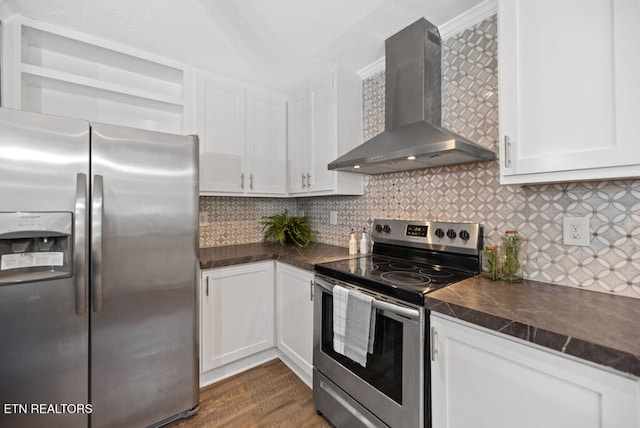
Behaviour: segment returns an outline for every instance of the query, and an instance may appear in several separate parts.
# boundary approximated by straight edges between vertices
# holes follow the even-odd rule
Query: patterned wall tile
[[[205,222],[201,222],[199,241],[200,247],[209,247],[242,244],[262,241],[262,234],[260,222],[262,217],[281,213],[286,210],[292,214],[297,215],[297,204],[296,199],[261,198],[227,197],[200,197],[200,212],[205,215]]]
[[[499,181],[499,162],[492,161],[373,176],[368,176],[364,196],[337,196],[293,199],[235,198],[201,198],[201,210],[208,215],[208,223],[201,226],[201,247],[256,242],[262,239],[258,222],[261,216],[288,210],[310,216],[312,227],[318,231],[320,242],[346,247],[351,229],[370,229],[374,218],[424,219],[438,221],[465,221],[483,223],[486,243],[498,243],[505,230],[516,228],[525,240],[525,277],[535,280],[636,297],[640,297],[640,180],[589,182],[528,186],[500,186]],[[497,21],[495,16],[445,41],[443,47],[443,122],[447,127],[497,152],[499,139],[497,85]],[[384,74],[380,73],[363,82],[363,135],[366,140],[384,130]],[[589,216],[592,234],[590,247],[563,246],[562,241],[562,216]],[[329,225],[329,211],[338,211],[338,225]]]

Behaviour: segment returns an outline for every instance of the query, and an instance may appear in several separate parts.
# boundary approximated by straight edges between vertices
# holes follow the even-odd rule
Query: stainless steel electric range
[[[428,318],[423,304],[426,294],[479,273],[479,258],[483,237],[482,225],[472,223],[458,223],[405,220],[375,220],[372,233],[373,253],[356,258],[316,265],[314,302],[313,397],[315,407],[337,427],[430,427],[430,364],[427,358],[429,342],[426,338]],[[333,350],[333,288],[337,285],[372,296],[376,319],[373,352],[368,354],[366,368]]]

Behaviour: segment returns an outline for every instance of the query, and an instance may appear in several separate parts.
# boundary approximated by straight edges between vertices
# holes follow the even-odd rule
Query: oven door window
[[[321,347],[323,352],[398,404],[402,405],[403,339],[403,324],[397,320],[384,316],[379,309],[376,314],[376,327],[373,354],[368,354],[366,368],[333,350],[333,303],[332,294],[322,293],[322,340]]]

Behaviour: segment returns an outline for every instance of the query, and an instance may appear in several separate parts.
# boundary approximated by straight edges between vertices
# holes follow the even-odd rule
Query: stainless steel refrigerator
[[[198,239],[198,137],[180,136],[24,112],[0,109],[0,406],[0,427],[143,427],[190,415],[199,403],[196,291]]]

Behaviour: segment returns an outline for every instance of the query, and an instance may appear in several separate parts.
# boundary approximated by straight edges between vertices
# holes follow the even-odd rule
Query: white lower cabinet
[[[502,428],[637,428],[640,424],[640,384],[637,379],[617,374],[607,369],[560,354],[471,324],[432,312],[431,319],[432,355],[432,406],[433,428]]]
[[[313,365],[312,358],[313,336],[313,304],[312,297],[313,272],[308,271],[281,263],[277,263],[276,272],[276,305],[277,309],[276,326],[276,336],[277,346],[283,357],[284,362],[306,383],[311,387]]]
[[[313,312],[312,291],[313,272],[291,266],[281,262],[265,261],[261,262],[204,270],[201,275],[200,312],[201,327],[200,332],[200,386],[207,385],[278,357],[302,380],[311,388],[312,382]]]
[[[208,270],[203,272],[201,286],[201,372],[206,372],[274,347],[274,262],[269,261]]]

